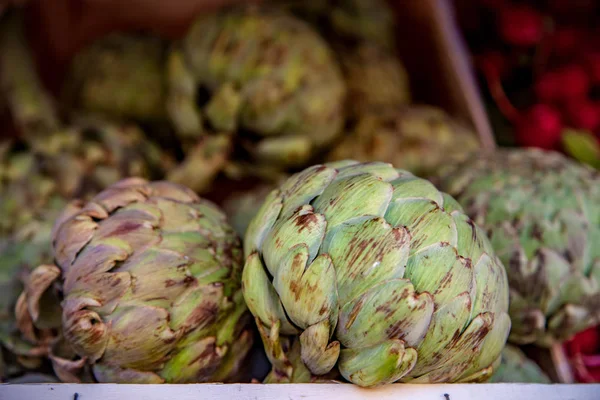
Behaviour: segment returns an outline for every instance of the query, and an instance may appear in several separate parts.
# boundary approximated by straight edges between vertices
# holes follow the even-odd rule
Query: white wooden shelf
[[[424,385],[398,384],[374,389],[364,389],[348,384],[200,384],[178,385],[128,385],[106,384],[0,384],[0,400],[156,400],[160,399],[187,400],[231,400],[235,399],[250,400],[356,400],[360,399],[393,400],[600,400],[600,385],[534,384],[441,384]]]

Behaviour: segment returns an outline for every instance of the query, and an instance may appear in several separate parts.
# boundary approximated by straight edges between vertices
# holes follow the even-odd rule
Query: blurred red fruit
[[[566,110],[568,122],[574,127],[579,129],[583,129],[591,131],[596,131],[596,129],[600,127],[600,104],[596,104],[586,99],[586,100],[572,102],[567,105]]]
[[[592,84],[600,85],[600,52],[596,52],[594,53],[590,53],[586,55],[586,64],[585,62],[587,72]]]
[[[497,51],[487,51],[482,54],[477,56],[476,59],[477,67],[481,70],[487,75],[493,76],[501,78],[505,75],[508,69],[507,65],[507,61],[505,57],[501,52]]]
[[[535,45],[542,39],[544,32],[543,16],[536,10],[526,6],[516,5],[511,5],[503,8],[499,13],[499,30],[501,38],[509,44],[519,46],[529,47]]]
[[[575,354],[579,353],[586,354],[597,354],[600,350],[600,336],[599,327],[592,327],[577,334],[570,340],[567,342],[567,346],[571,354]]]
[[[597,6],[596,0],[549,0],[548,3],[549,10],[554,14],[560,17],[563,15],[571,15],[575,14],[579,15],[594,12]]]
[[[561,87],[560,89],[561,81],[560,76],[557,72],[553,71],[549,71],[541,75],[534,84],[534,91],[539,100],[543,101],[541,102],[551,103],[559,101],[561,97]]]
[[[562,27],[564,28],[559,28],[552,34],[552,45],[554,54],[560,57],[565,57],[572,56],[579,50],[579,46],[581,46],[583,40],[585,40],[585,33],[580,29],[569,27]]]
[[[586,71],[585,68],[579,65],[572,64],[557,71],[559,82],[559,88],[560,98],[566,101],[570,101],[574,99],[581,99],[586,97],[590,88],[590,80]]]
[[[515,125],[515,137],[518,144],[525,147],[537,147],[545,149],[555,149],[559,146],[562,127],[562,123],[560,113],[554,108],[545,104],[536,104],[530,108],[527,112],[520,116]]]

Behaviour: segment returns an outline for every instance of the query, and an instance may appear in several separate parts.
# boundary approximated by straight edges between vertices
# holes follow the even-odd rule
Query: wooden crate
[[[600,400],[600,385],[551,385],[529,384],[434,384],[428,385],[406,384],[395,384],[373,389],[364,389],[348,384],[206,384],[166,385],[66,384],[32,384],[30,385],[0,385],[0,399],[5,400],[160,400],[242,400],[357,400],[362,399],[371,400],[530,400],[534,399],[547,400]]]

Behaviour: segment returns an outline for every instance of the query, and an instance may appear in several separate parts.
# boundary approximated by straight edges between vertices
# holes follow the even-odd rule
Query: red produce
[[[598,327],[593,327],[579,333],[566,343],[569,353],[572,354],[580,353],[587,354],[594,354],[600,350],[600,333]]]
[[[578,51],[581,44],[585,39],[585,32],[579,29],[570,27],[566,27],[562,28],[558,28],[552,35],[552,46],[554,54],[560,57],[567,57],[572,56]]]
[[[596,326],[588,329],[577,334],[570,340],[565,343],[566,350],[578,381],[586,383],[596,383],[600,382],[600,327]]]
[[[566,16],[579,15],[584,14],[593,13],[597,7],[596,0],[549,0],[548,5],[551,12],[559,17]]]
[[[571,126],[579,129],[583,129],[591,131],[596,131],[596,129],[600,128],[600,104],[596,104],[586,99],[581,101],[576,101],[568,104],[566,110],[567,114],[567,118]]]
[[[561,90],[561,75],[554,71],[549,71],[540,76],[534,84],[534,91],[539,100],[543,102],[550,103],[556,102],[560,100],[562,95]]]
[[[558,75],[560,92],[560,97],[566,101],[571,101],[574,99],[582,99],[586,97],[590,88],[590,80],[584,67],[579,65],[572,64],[557,71]]]
[[[555,149],[559,147],[562,128],[562,123],[560,114],[554,107],[544,104],[536,104],[525,113],[518,118],[515,127],[515,137],[519,145],[526,147],[537,147],[545,149]]]
[[[488,51],[476,57],[476,61],[477,67],[485,73],[500,78],[504,77],[508,71],[508,67],[506,58],[501,52],[497,51]]]
[[[590,53],[586,55],[586,64],[585,62],[587,72],[592,84],[600,85],[600,52],[596,52],[594,53]]]
[[[542,15],[536,10],[527,6],[517,5],[511,5],[503,8],[499,13],[499,30],[501,38],[509,44],[519,46],[527,47],[536,45],[542,38],[544,34],[544,25]]]

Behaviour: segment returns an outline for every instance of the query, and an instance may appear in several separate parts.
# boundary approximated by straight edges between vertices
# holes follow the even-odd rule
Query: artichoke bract
[[[411,98],[407,73],[399,58],[393,52],[369,42],[364,42],[340,54],[343,69],[348,89],[347,103],[349,113],[356,118],[368,113],[378,113],[388,110],[393,111],[401,108],[409,103]]]
[[[467,125],[453,118],[442,110],[432,106],[415,105],[398,108],[366,113],[359,118],[353,128],[328,155],[328,159],[332,161],[350,158],[364,162],[373,161],[383,161],[392,163],[399,168],[405,169],[419,176],[426,177],[437,173],[439,168],[449,163],[463,160],[479,148],[479,142],[474,130]]]
[[[393,11],[386,0],[314,0],[310,1],[302,0],[275,0],[273,3],[310,22],[321,31],[323,35],[336,45],[343,44],[352,44],[363,41],[367,41],[387,49],[392,49],[395,45],[395,16]]]
[[[166,46],[159,38],[148,35],[134,34],[112,34],[96,41],[82,50],[74,58],[63,91],[63,98],[69,106],[82,110],[145,121],[154,121],[166,118],[165,103],[166,88],[164,74]]]
[[[489,382],[494,383],[551,383],[550,379],[534,361],[530,359],[518,348],[514,346],[507,345],[502,352],[502,361]]]
[[[491,242],[506,268],[510,286],[510,313],[513,325],[509,340],[519,344],[533,343],[543,346],[551,346],[600,321],[600,186],[600,173],[554,152],[531,149],[505,149],[490,155],[481,155],[449,168],[441,174],[441,186],[459,201],[473,220],[489,232]]]
[[[63,379],[85,363],[91,365],[94,376],[98,382],[144,383],[225,381],[233,379],[252,343],[252,334],[247,328],[250,321],[241,291],[242,250],[240,241],[220,210],[185,187],[163,181],[148,182],[139,178],[130,178],[114,184],[87,203],[73,202],[64,210],[54,226],[53,249],[57,266],[50,265],[40,266],[35,272],[39,281],[48,281],[61,274],[63,291],[62,327],[65,339],[82,359],[74,361],[52,357],[56,373]],[[29,286],[30,295],[40,290]],[[36,302],[33,294],[26,301]]]
[[[251,7],[224,10],[199,17],[181,42],[170,54],[167,65],[169,79],[167,109],[180,136],[185,140],[200,136],[208,128],[222,132],[236,132],[240,146],[255,162],[284,167],[303,165],[317,150],[326,146],[340,133],[344,120],[345,84],[332,52],[322,38],[306,23],[282,11]]]
[[[495,255],[485,233],[466,216],[454,199],[436,189],[430,182],[381,162],[365,163],[342,161],[311,167],[294,175],[269,195],[248,228],[244,241],[245,263],[242,280],[245,300],[256,321],[269,358],[277,375],[292,381],[294,368],[286,353],[299,340],[301,361],[313,375],[325,375],[337,367],[344,378],[361,386],[372,386],[395,382],[460,382],[485,380],[491,375],[510,330],[508,311],[508,284],[503,266]]]

